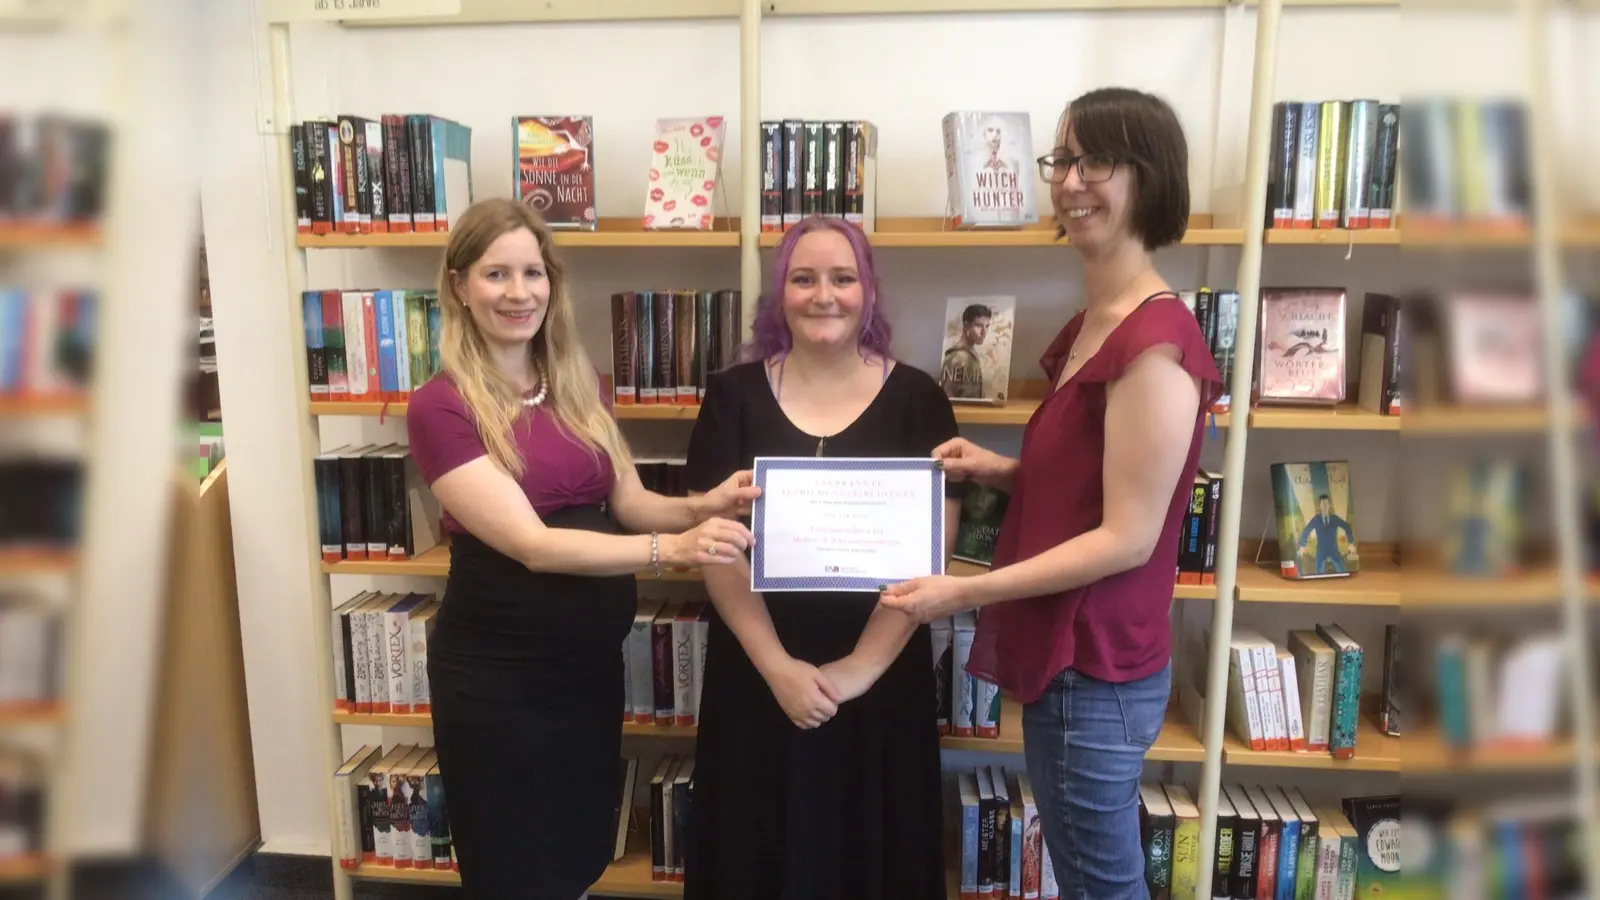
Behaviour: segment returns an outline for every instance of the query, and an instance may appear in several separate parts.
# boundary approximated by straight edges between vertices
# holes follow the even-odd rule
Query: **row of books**
[[[960,900],[987,898],[1010,900],[1058,900],[1060,894],[1052,860],[1046,847],[1029,774],[1025,771],[1009,772],[1000,765],[987,765],[956,772]]]
[[[1228,680],[1228,723],[1235,736],[1250,749],[1330,754],[1335,759],[1352,759],[1356,753],[1364,648],[1335,624],[1316,624],[1314,628],[1289,631],[1286,647],[1281,647],[1249,627],[1234,627],[1230,642]],[[1399,735],[1398,700],[1396,691],[1387,691],[1383,725],[1388,733]],[[1386,663],[1396,662],[1398,639],[1395,627],[1386,629]]]
[[[696,405],[702,400],[709,375],[735,362],[742,326],[741,291],[725,290],[653,290],[618,292],[611,295],[611,316],[613,359],[613,401],[615,405]]]
[[[107,121],[54,111],[34,114],[0,113],[0,226],[73,226],[98,224],[104,212],[109,180],[111,129]]]
[[[302,234],[447,232],[472,202],[471,154],[472,132],[467,126],[433,114],[385,114],[376,118],[348,115],[297,122],[290,127],[297,228]]]
[[[1567,658],[1562,635],[1541,631],[1513,638],[1480,629],[1450,629],[1431,645],[1433,705],[1443,743],[1455,750],[1508,747],[1518,749],[1547,746],[1553,743],[1566,717],[1562,707],[1565,692]]]
[[[1543,401],[1547,388],[1543,365],[1544,353],[1554,351],[1544,341],[1541,306],[1532,293],[1489,291],[1456,291],[1407,298],[1406,389],[1420,405],[1457,404],[1483,406],[1527,405]],[[1563,317],[1574,335],[1583,335],[1587,325],[1580,300],[1571,294],[1564,301]]]
[[[1207,286],[1192,290],[1179,291],[1179,295],[1196,317],[1220,375],[1223,393],[1212,403],[1211,410],[1215,412],[1227,412],[1232,404],[1230,391],[1232,364],[1236,347],[1239,309],[1239,293],[1233,290],[1213,290]]]
[[[8,743],[0,747],[0,869],[13,862],[40,858],[45,851],[46,812],[49,770],[47,762],[36,749]]]
[[[47,605],[38,598],[18,593],[0,593],[0,711],[38,709],[55,703],[62,694],[62,617],[59,611]]]
[[[406,444],[343,445],[320,453],[313,462],[321,555],[324,562],[355,561],[400,561],[413,558],[437,546],[442,539],[441,508],[420,473]]]
[[[997,685],[967,673],[979,612],[967,611],[929,623],[935,669],[935,689],[937,693],[937,723],[940,735],[996,739],[1001,736],[1002,695]]]
[[[540,213],[546,222],[556,229],[595,230],[598,225],[593,120],[589,115],[519,115],[513,117],[514,198]],[[645,230],[668,229],[710,230],[714,223],[721,180],[720,166],[726,127],[723,115],[706,115],[656,120],[641,223]]]
[[[0,496],[7,499],[0,507],[0,549],[55,551],[65,551],[74,549],[82,533],[82,510],[84,485],[84,467],[78,460],[37,455],[12,457],[0,462]]]
[[[1352,357],[1345,341],[1349,300],[1346,288],[1326,286],[1322,287],[1268,287],[1262,289],[1257,340],[1258,359],[1253,377],[1254,401],[1261,404],[1330,406],[1346,402]],[[1383,414],[1398,414],[1402,406],[1400,329],[1401,317],[1399,298],[1385,294],[1367,293],[1364,298],[1360,348],[1357,357],[1360,367],[1359,402],[1362,407]]]
[[[33,290],[0,287],[0,398],[36,398],[81,395],[90,384],[98,324],[98,295],[89,289]]]
[[[427,660],[428,643],[442,600],[436,593],[389,593],[371,590],[355,594],[332,612],[332,647],[336,710],[362,714],[429,714],[431,707]]]
[[[364,865],[390,866],[397,869],[458,870],[436,751],[432,747],[413,744],[395,744],[386,753],[381,745],[365,745],[348,757],[333,775],[336,804],[336,828],[332,848],[342,868],[351,869]]]
[[[693,726],[697,724],[705,667],[705,651],[709,630],[709,600],[665,600],[641,597],[638,602],[635,619],[622,647],[625,675],[623,721],[643,724]]]
[[[693,807],[695,757],[691,754],[666,754],[660,761],[650,780],[648,802],[650,814],[651,877],[653,881],[683,883],[685,874],[684,862]],[[622,848],[625,836],[619,823],[617,846]],[[632,809],[627,804],[620,809]]]
[[[781,232],[812,215],[844,219],[870,230],[875,220],[875,206],[868,199],[875,196],[877,129],[869,122],[858,120],[815,120],[795,118],[761,121],[761,231]]]
[[[1369,99],[1280,102],[1274,103],[1266,217],[1267,228],[1306,229],[1360,229],[1393,227],[1396,194],[1401,105]]]
[[[1415,795],[1405,797],[1405,848],[1404,875],[1406,886],[1419,895],[1464,900],[1485,900],[1496,897],[1580,897],[1595,876],[1596,860],[1587,851],[1584,819],[1573,792],[1527,792],[1521,784],[1513,796],[1461,803]]]
[[[313,400],[342,401],[404,401],[440,369],[439,345],[441,326],[438,292],[432,289],[305,290],[302,295],[302,313],[310,395]]]
[[[1376,896],[1399,888],[1401,808],[1398,795],[1347,797],[1337,804],[1310,803],[1299,789],[1225,783],[1219,792],[1212,883],[1208,886],[1197,885],[1200,812],[1185,786],[1170,784],[1141,784],[1139,810],[1147,887],[1152,897],[1204,897],[1255,900],[1262,898],[1312,897],[1351,900],[1357,896]]]
[[[1532,178],[1526,106],[1520,99],[1472,99],[1457,97],[1409,97],[1403,115],[1407,137],[1401,152],[1407,223],[1443,223],[1474,220],[1514,224],[1525,221],[1532,210]]]

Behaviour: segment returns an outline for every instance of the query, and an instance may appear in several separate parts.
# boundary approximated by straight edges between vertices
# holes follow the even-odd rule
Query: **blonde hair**
[[[516,479],[522,477],[525,462],[517,451],[511,428],[523,409],[521,389],[491,362],[487,342],[454,287],[453,271],[462,279],[497,238],[520,229],[528,229],[537,240],[551,289],[542,325],[529,344],[529,357],[540,364],[547,387],[546,409],[560,428],[594,452],[606,453],[618,475],[633,459],[615,421],[602,404],[598,376],[581,344],[563,265],[555,252],[551,230],[537,213],[514,200],[499,198],[480,201],[469,207],[453,225],[441,268],[439,288],[441,318],[440,355],[442,373],[447,374],[473,415],[480,438],[492,459]]]

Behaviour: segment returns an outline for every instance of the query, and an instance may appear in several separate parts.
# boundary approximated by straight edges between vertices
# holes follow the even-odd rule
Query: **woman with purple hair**
[[[945,893],[939,741],[931,641],[925,626],[880,604],[875,593],[752,593],[747,561],[703,573],[714,610],[710,622],[695,760],[695,793],[685,865],[686,900],[943,900]],[[760,301],[742,361],[711,378],[687,451],[689,490],[709,491],[760,456],[925,457],[959,432],[950,403],[931,375],[892,359],[869,243],[857,226],[814,216],[789,229],[778,249],[776,279]],[[946,494],[947,553],[958,518],[959,487]]]

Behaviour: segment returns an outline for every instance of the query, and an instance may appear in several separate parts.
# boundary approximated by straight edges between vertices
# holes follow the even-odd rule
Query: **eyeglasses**
[[[1084,184],[1107,182],[1114,174],[1119,160],[1109,154],[1086,154],[1075,156],[1053,153],[1041,157],[1037,160],[1041,177],[1045,182],[1056,183],[1064,182],[1070,169],[1076,167],[1080,179]]]

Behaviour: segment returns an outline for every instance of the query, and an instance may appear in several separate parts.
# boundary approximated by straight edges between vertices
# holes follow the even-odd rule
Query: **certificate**
[[[756,592],[783,591],[877,591],[881,585],[944,572],[944,472],[932,458],[785,458],[759,457],[754,460],[754,482],[762,490],[753,507],[752,530],[756,540],[751,557],[751,589]]]

